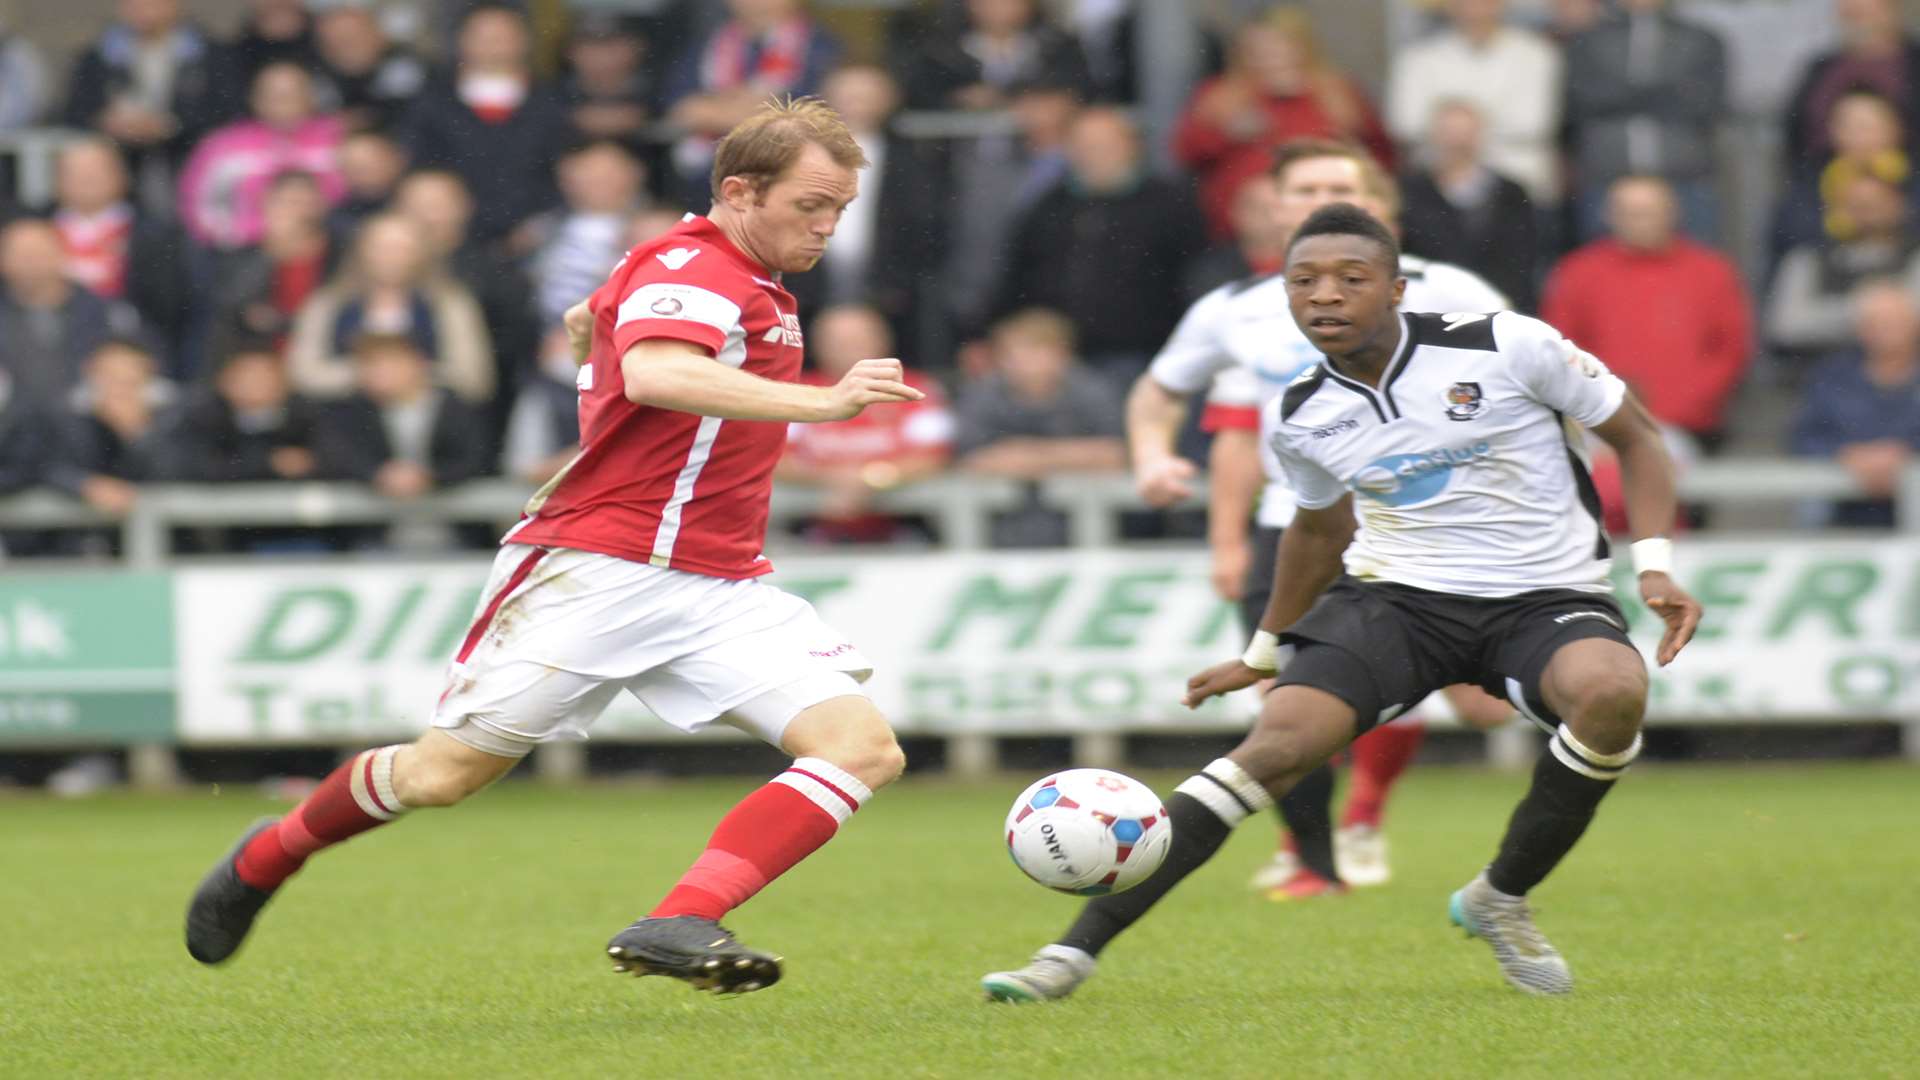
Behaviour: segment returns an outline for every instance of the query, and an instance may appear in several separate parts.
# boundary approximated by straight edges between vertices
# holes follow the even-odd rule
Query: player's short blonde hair
[[[1284,184],[1286,173],[1296,164],[1303,161],[1327,158],[1342,158],[1354,161],[1360,169],[1363,190],[1378,202],[1389,224],[1397,220],[1402,208],[1400,191],[1397,182],[1364,147],[1349,141],[1318,137],[1303,137],[1284,142],[1273,151],[1269,173],[1275,181]]]
[[[712,198],[720,200],[722,180],[730,176],[742,177],[759,194],[786,172],[809,144],[821,146],[842,167],[858,170],[867,166],[867,159],[840,114],[823,100],[811,96],[770,100],[725,135],[716,146],[710,181]]]

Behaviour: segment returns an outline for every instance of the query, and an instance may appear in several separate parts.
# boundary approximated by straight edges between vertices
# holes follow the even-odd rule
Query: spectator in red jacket
[[[1228,71],[1198,87],[1174,132],[1174,153],[1199,178],[1201,201],[1216,240],[1231,235],[1231,199],[1242,182],[1267,171],[1272,150],[1288,140],[1309,135],[1360,141],[1390,171],[1394,166],[1394,148],[1377,113],[1359,86],[1325,59],[1308,17],[1296,8],[1281,8],[1244,26],[1234,38]]]
[[[1657,420],[1695,435],[1710,449],[1722,431],[1724,406],[1737,387],[1752,355],[1753,337],[1750,300],[1738,270],[1729,258],[1678,233],[1677,199],[1664,179],[1633,175],[1614,182],[1608,191],[1607,222],[1610,235],[1574,250],[1557,265],[1546,283],[1541,316],[1585,349],[1599,356],[1634,389]]]
[[[927,395],[924,399],[890,410],[870,410],[852,419],[832,423],[791,425],[787,451],[775,474],[781,481],[823,489],[822,514],[807,526],[813,539],[842,542],[871,542],[895,539],[912,533],[900,520],[876,512],[870,507],[874,494],[919,480],[945,469],[950,453],[955,423],[937,384],[910,369],[904,380]],[[824,308],[809,328],[808,353],[815,366],[802,380],[815,385],[832,385],[859,360],[894,355],[894,339],[888,322],[877,309],[860,304]]]

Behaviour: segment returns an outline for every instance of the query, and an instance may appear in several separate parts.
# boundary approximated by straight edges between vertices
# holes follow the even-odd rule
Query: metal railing
[[[282,526],[312,527],[413,522],[510,522],[517,518],[530,492],[527,484],[497,479],[478,481],[411,500],[392,500],[356,484],[298,482],[218,485],[158,485],[142,488],[137,503],[125,517],[112,517],[65,496],[40,490],[0,499],[0,530],[105,528],[119,531],[125,561],[138,568],[156,568],[171,559],[172,530],[185,527]],[[1799,503],[1860,497],[1864,494],[1851,475],[1833,463],[1794,459],[1703,461],[1681,476],[1681,497],[1710,506]],[[949,474],[875,495],[873,508],[882,513],[923,516],[933,524],[942,547],[966,551],[988,547],[993,514],[1026,503],[1028,485],[1005,479]],[[1120,514],[1146,508],[1123,473],[1078,473],[1054,476],[1037,483],[1040,502],[1067,515],[1069,540],[1073,546],[1104,547],[1121,542]],[[825,499],[821,491],[776,484],[769,523],[776,538],[789,525],[818,514]],[[1896,505],[1899,531],[1920,535],[1920,465],[1905,471]],[[1196,493],[1182,508],[1204,506],[1204,495]]]

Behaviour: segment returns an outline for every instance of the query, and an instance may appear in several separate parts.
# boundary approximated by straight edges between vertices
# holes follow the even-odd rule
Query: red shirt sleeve
[[[708,253],[703,260],[697,249],[680,248],[675,251],[648,255],[629,271],[621,289],[614,317],[613,342],[616,356],[643,340],[662,338],[690,342],[718,356],[730,335],[741,328],[743,309],[753,298],[717,252]]]

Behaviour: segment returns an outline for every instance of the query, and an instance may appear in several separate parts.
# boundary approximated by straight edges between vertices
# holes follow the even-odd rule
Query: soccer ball
[[[1143,783],[1121,774],[1103,769],[1072,769],[1048,776],[1026,789],[1015,801],[1006,819],[1006,840],[1013,862],[1028,876],[1045,887],[1073,895],[1092,896],[1127,890],[1152,874],[1164,862],[1172,840],[1172,828],[1158,796]]]

